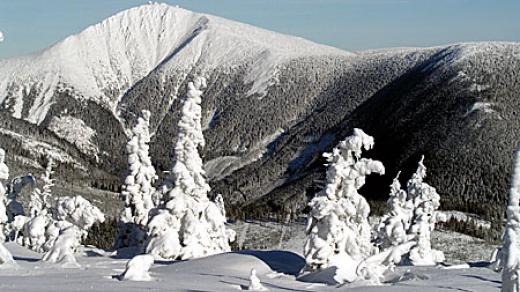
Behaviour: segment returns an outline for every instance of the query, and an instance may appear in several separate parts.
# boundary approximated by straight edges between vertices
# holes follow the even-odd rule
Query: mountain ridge
[[[131,127],[140,111],[146,109],[152,111],[151,128],[153,135],[150,149],[153,161],[160,173],[169,169],[171,145],[176,134],[177,114],[187,81],[197,74],[208,78],[208,88],[204,91],[202,117],[207,147],[201,151],[214,193],[222,193],[229,205],[234,207],[249,206],[253,209],[294,211],[303,209],[308,198],[314,194],[324,173],[322,153],[329,150],[356,126],[375,136],[376,147],[370,154],[383,161],[389,170],[384,177],[371,179],[375,187],[362,190],[371,198],[384,198],[393,175],[401,168],[406,175],[415,166],[419,154],[426,154],[426,166],[431,168],[431,181],[445,199],[446,206],[462,209],[478,204],[479,200],[493,201],[502,200],[507,184],[505,179],[510,162],[507,151],[520,135],[514,128],[517,104],[513,97],[519,92],[520,44],[498,42],[466,43],[428,48],[395,48],[352,53],[217,17],[160,4],[137,7],[117,14],[51,47],[46,54],[52,56],[58,55],[65,69],[59,68],[54,59],[35,57],[34,62],[24,61],[22,66],[12,60],[0,60],[0,104],[3,112],[36,125],[43,131],[50,131],[67,145],[80,150],[85,170],[66,178],[67,183],[76,178],[77,184],[117,191],[126,166],[125,144],[127,128]],[[93,51],[72,49],[62,57],[50,49],[74,47],[84,43],[83,48],[97,48]],[[17,166],[18,171],[39,171],[35,164],[28,163]],[[103,42],[95,43],[97,33],[104,35]],[[494,139],[500,142],[500,151],[493,148]],[[142,36],[148,28],[152,25],[153,34]],[[79,55],[86,56],[85,62],[75,62]],[[84,74],[87,85],[80,85]],[[34,132],[26,132],[27,138],[34,136]],[[41,165],[41,153],[35,156]],[[50,66],[39,70],[42,63]]]

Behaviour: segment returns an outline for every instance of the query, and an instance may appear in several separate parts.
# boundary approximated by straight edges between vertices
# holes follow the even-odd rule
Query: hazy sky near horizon
[[[520,0],[514,0],[176,0],[161,1],[191,10],[207,13],[243,22],[275,31],[299,36],[321,43],[352,51],[376,48],[410,46],[428,46],[469,41],[520,41]],[[4,41],[0,43],[0,58],[4,58],[36,52],[49,46],[62,39],[104,19],[122,10],[149,2],[142,0],[0,0],[0,30],[4,35]]]

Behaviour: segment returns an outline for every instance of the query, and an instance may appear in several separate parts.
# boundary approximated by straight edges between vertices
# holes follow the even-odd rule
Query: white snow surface
[[[301,38],[277,33],[210,15],[192,12],[184,9],[164,4],[148,4],[123,11],[107,19],[63,40],[40,52],[31,55],[9,59],[0,60],[0,104],[8,97],[11,104],[15,105],[15,116],[36,123],[42,122],[54,101],[56,91],[71,89],[77,98],[93,100],[115,112],[119,99],[131,86],[154,70],[160,67],[168,74],[169,70],[189,72],[196,63],[203,70],[210,70],[218,66],[226,68],[242,64],[246,61],[251,63],[250,72],[245,81],[254,83],[250,95],[256,92],[263,94],[274,78],[276,65],[286,60],[302,56],[331,55],[349,56],[351,53],[323,45],[319,45]],[[37,96],[26,117],[21,117],[23,106],[23,96],[29,93],[31,89],[38,89]]]
[[[82,252],[76,253],[76,258],[80,267],[73,269],[64,268],[60,265],[40,261],[41,255],[11,242],[5,245],[15,258],[17,266],[0,269],[0,291],[123,291],[127,292],[148,290],[155,291],[231,291],[246,290],[249,286],[250,270],[254,269],[263,286],[272,291],[420,291],[424,292],[437,291],[500,291],[500,275],[488,269],[473,267],[469,268],[447,269],[432,267],[397,267],[395,276],[392,280],[395,284],[377,287],[351,287],[347,285],[340,287],[297,281],[293,272],[303,265],[303,259],[297,254],[280,251],[246,251],[239,253],[228,253],[187,261],[157,262],[149,271],[154,280],[146,282],[119,281],[117,276],[124,271],[128,259],[93,248],[83,248]]]

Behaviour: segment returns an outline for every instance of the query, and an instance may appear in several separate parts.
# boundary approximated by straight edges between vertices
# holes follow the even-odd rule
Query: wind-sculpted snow
[[[520,137],[516,116],[520,106],[517,96],[520,91],[520,45],[513,43],[472,43],[429,48],[404,48],[351,53],[216,17],[161,4],[150,4],[123,11],[34,55],[0,61],[0,107],[12,117],[1,125],[0,137],[10,141],[18,139],[9,135],[13,132],[38,141],[53,138],[55,151],[65,152],[71,159],[68,164],[85,170],[57,173],[66,188],[71,188],[72,183],[118,192],[126,166],[125,146],[129,132],[142,110],[150,110],[150,155],[158,173],[171,169],[171,138],[177,135],[177,125],[187,82],[195,75],[206,76],[208,85],[201,103],[201,119],[206,145],[201,154],[210,171],[212,194],[222,193],[227,205],[237,213],[291,212],[296,216],[318,189],[325,175],[321,156],[356,127],[362,128],[373,135],[381,146],[370,152],[370,156],[382,161],[392,175],[401,169],[404,177],[411,174],[420,152],[425,154],[430,171],[430,183],[437,188],[448,208],[476,212],[490,216],[502,214],[498,207],[482,208],[482,203],[503,201],[507,186],[504,174],[510,173],[510,158],[506,155]],[[374,183],[359,191],[371,198],[383,198],[393,177],[386,175],[379,178],[370,178]],[[18,150],[8,152],[8,156],[17,158],[16,169],[37,171],[38,159],[26,142],[24,152],[31,152],[30,161]],[[71,129],[80,119],[82,131],[92,134],[89,139],[80,140]],[[18,123],[13,131],[14,117],[31,123]]]

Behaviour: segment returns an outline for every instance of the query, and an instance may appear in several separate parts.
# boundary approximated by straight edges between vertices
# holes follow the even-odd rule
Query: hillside
[[[23,134],[25,139],[42,140],[42,134],[53,139],[50,147],[60,150],[74,159],[78,172],[60,171],[64,189],[72,189],[73,184],[116,192],[126,165],[124,148],[127,129],[133,124],[139,111],[145,109],[152,111],[152,132],[151,155],[159,172],[169,170],[171,145],[176,132],[177,115],[187,82],[195,75],[207,76],[209,86],[203,96],[203,119],[206,147],[202,152],[206,170],[215,194],[222,193],[230,206],[249,207],[251,212],[302,210],[306,200],[316,192],[324,175],[322,153],[329,150],[355,127],[359,127],[375,137],[375,149],[369,154],[384,162],[387,169],[386,176],[370,179],[363,193],[374,199],[385,198],[391,180],[400,168],[404,170],[402,177],[405,181],[423,153],[429,172],[428,182],[438,188],[446,207],[472,211],[487,215],[501,214],[498,208],[488,208],[487,202],[503,205],[510,169],[512,151],[520,136],[516,119],[520,106],[516,98],[520,92],[520,43],[472,43],[430,48],[406,48],[352,53],[217,17],[162,4],[150,4],[123,11],[38,53],[28,56],[0,61],[0,104],[3,121],[13,121],[17,126],[0,125],[0,135],[11,131],[2,148],[8,148],[8,163],[23,156],[24,162],[16,165],[16,173],[39,171],[43,162],[35,150],[9,146],[15,134]]]

